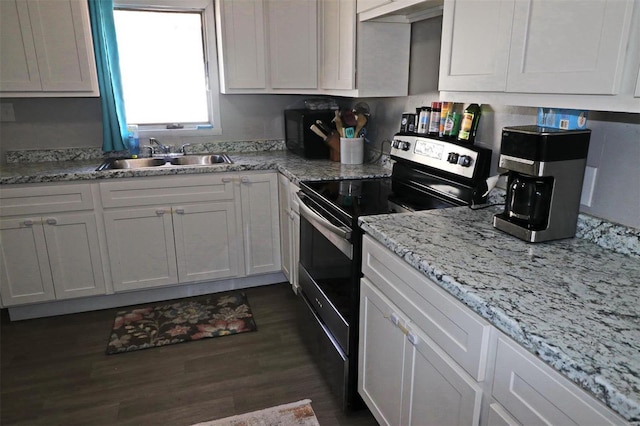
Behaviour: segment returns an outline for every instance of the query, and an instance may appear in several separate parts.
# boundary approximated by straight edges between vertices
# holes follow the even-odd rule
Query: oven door
[[[317,315],[345,355],[349,355],[349,322],[353,313],[353,286],[358,277],[354,279],[353,246],[351,242],[351,229],[341,223],[319,204],[303,194],[298,194],[300,205],[300,257],[299,282],[304,296]]]

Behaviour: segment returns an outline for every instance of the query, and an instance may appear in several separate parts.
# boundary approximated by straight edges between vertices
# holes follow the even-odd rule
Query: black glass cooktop
[[[391,178],[376,178],[374,179],[351,179],[335,181],[306,181],[301,183],[302,191],[324,206],[328,204],[334,209],[338,210],[340,215],[348,221],[355,220],[360,216],[411,211],[438,209],[463,205],[465,203],[458,203],[445,196],[439,196],[434,191],[429,191],[414,184],[412,185],[405,182],[397,182],[393,184]]]
[[[388,199],[392,192],[391,187],[391,178],[378,178],[376,179],[351,179],[336,181],[323,181],[303,182],[302,187],[307,186],[323,199],[339,209],[345,214],[351,217],[380,214],[389,212]]]

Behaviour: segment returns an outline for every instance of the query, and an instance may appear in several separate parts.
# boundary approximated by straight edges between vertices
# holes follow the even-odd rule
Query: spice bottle
[[[481,107],[477,104],[471,104],[464,110],[460,127],[460,130],[458,134],[458,141],[464,143],[473,144],[475,138],[476,132],[480,117],[481,113]]]
[[[439,136],[442,137],[444,133],[444,129],[445,123],[446,118],[451,106],[451,102],[442,102],[441,105],[441,110],[439,128]]]
[[[429,129],[429,121],[430,117],[431,109],[430,107],[423,106],[421,109],[419,116],[419,124],[417,129],[417,133],[422,134],[427,134]]]
[[[431,106],[431,110],[429,123],[428,134],[432,136],[439,136],[439,130],[441,110],[441,102],[432,102]]]
[[[452,139],[457,137],[459,132],[461,120],[461,113],[455,111],[454,106],[451,106],[445,120],[443,135],[446,138]]]

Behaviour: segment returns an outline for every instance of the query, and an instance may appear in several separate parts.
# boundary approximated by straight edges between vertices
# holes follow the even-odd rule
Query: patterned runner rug
[[[311,400],[307,399],[296,402],[282,405],[248,413],[211,421],[199,423],[192,426],[319,426],[319,423],[311,406]]]
[[[208,338],[235,334],[257,330],[252,313],[245,294],[241,292],[235,292],[209,296],[202,298],[185,300],[163,305],[136,307],[118,312],[114,321],[113,328],[106,352],[108,354],[114,354]]]

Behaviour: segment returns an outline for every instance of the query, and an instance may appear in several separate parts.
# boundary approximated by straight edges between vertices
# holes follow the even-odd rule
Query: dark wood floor
[[[378,425],[367,410],[345,415],[339,408],[298,336],[295,311],[296,298],[287,283],[245,290],[258,326],[257,332],[180,344],[116,355],[104,355],[116,309],[15,322],[11,322],[3,311],[1,328],[0,425],[188,425],[309,398],[321,425]]]

